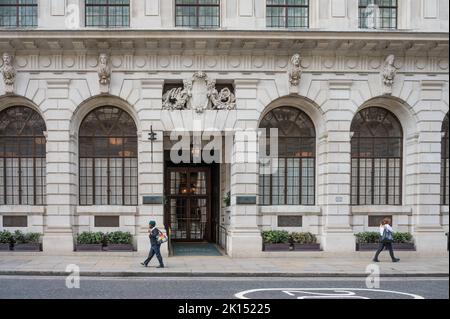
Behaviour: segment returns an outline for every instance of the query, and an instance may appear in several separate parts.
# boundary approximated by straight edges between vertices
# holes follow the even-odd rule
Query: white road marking
[[[315,282],[319,281],[336,282],[364,282],[366,277],[343,277],[339,278],[333,277],[256,277],[86,277],[82,276],[81,279],[88,281],[169,281],[222,281],[226,282],[233,281],[247,282],[262,281],[277,282],[286,281],[290,282],[295,281],[308,281]],[[410,277],[402,277],[398,278],[392,277],[382,277],[381,281],[387,282],[424,281],[449,281],[449,278],[444,278],[436,277],[438,278],[416,277],[418,278]],[[9,279],[11,280],[15,279],[38,280],[53,280],[64,279],[66,276],[32,276],[10,275],[0,275],[1,280]]]
[[[285,294],[291,297],[294,297],[298,294],[303,294],[306,296],[300,296],[296,299],[328,299],[333,298],[341,299],[345,298],[360,299],[370,299],[364,296],[359,296],[354,292],[370,292],[390,294],[399,295],[410,297],[413,299],[425,299],[424,297],[414,294],[388,290],[374,289],[350,288],[268,288],[264,289],[257,289],[249,290],[237,293],[235,297],[239,299],[251,299],[247,295],[260,292],[280,292]],[[328,291],[330,293],[323,293]]]

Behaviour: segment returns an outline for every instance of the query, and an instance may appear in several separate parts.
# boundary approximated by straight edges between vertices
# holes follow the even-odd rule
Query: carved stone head
[[[294,54],[291,59],[291,62],[294,67],[300,67],[301,62],[301,58],[300,54],[296,53],[298,54]]]
[[[395,60],[395,56],[392,54],[390,55],[386,58],[385,64],[390,66],[394,66]]]
[[[104,53],[102,53],[101,55],[100,53],[99,60],[99,64],[102,65],[107,65],[108,63],[108,55]]]
[[[12,56],[8,53],[4,53],[2,59],[3,59],[4,65],[8,66],[12,65]]]

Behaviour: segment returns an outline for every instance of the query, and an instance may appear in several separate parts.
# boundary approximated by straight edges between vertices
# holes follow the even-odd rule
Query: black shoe
[[[145,267],[148,267],[148,265],[143,262],[140,264]]]
[[[377,259],[373,259],[373,262],[379,263],[380,261]]]
[[[396,258],[391,261],[395,263],[396,263],[400,261],[400,259]]]
[[[165,266],[163,265],[161,265],[157,267],[158,269],[165,268]]]

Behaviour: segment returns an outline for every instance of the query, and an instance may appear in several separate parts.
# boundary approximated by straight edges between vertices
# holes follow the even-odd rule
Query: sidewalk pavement
[[[0,253],[0,275],[55,276],[67,276],[66,269],[68,265],[74,264],[80,267],[80,276],[121,277],[365,277],[367,266],[371,264],[372,253],[362,253],[357,255],[341,256],[332,255],[316,257],[312,254],[299,255],[292,258],[231,258],[227,256],[215,257],[171,257],[165,259],[166,269],[156,269],[157,260],[152,260],[151,267],[145,268],[139,264],[144,259],[136,253],[127,254],[119,253],[81,253],[65,256],[57,256],[41,255],[37,253]],[[392,263],[385,254],[379,264],[381,276],[390,277],[448,277],[449,271],[449,260],[448,256],[423,257],[399,252],[398,256],[402,259],[400,263]]]

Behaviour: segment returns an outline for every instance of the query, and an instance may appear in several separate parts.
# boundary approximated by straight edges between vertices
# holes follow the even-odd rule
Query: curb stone
[[[354,277],[361,278],[369,276],[365,273],[292,273],[260,272],[262,273],[255,272],[251,273],[239,272],[213,272],[209,273],[191,272],[110,272],[104,272],[87,271],[85,272],[80,272],[80,277],[112,277],[116,278],[125,277],[139,278],[164,277],[196,277],[200,278],[213,277],[251,277],[255,278],[259,277],[268,278],[320,278],[318,277],[327,278],[338,277],[343,278]],[[52,276],[61,277],[69,275],[69,273],[61,271],[0,271],[0,276]],[[390,278],[395,277],[409,278],[414,277],[430,277],[449,278],[449,273],[387,273],[385,274],[381,274],[380,277]]]

